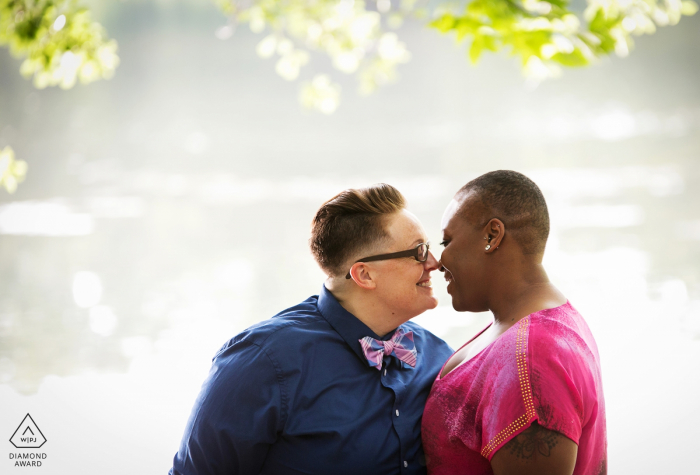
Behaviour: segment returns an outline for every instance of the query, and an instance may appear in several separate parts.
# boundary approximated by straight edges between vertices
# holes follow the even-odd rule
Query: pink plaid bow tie
[[[365,337],[359,340],[364,354],[370,366],[375,367],[379,370],[381,370],[384,355],[393,355],[413,367],[415,367],[417,355],[412,331],[406,332],[399,327],[390,340],[386,341],[377,340],[371,337]]]

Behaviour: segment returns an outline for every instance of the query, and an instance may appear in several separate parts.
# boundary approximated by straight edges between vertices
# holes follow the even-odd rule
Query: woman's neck
[[[545,271],[541,264],[536,264],[526,272],[512,273],[509,278],[502,279],[495,287],[490,308],[494,315],[494,324],[498,326],[508,328],[527,315],[549,308],[553,308],[565,304],[567,299],[549,280]]]
[[[325,284],[327,290],[333,295],[343,308],[361,321],[374,332],[377,336],[382,337],[394,330],[400,325],[406,321],[399,318],[387,318],[387,316],[393,314],[372,298],[372,295],[368,293],[361,293],[356,289],[353,290],[344,284],[329,278]]]

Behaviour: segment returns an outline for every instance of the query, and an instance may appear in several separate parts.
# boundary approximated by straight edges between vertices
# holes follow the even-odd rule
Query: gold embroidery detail
[[[496,435],[481,451],[481,455],[488,458],[492,451],[513,434],[523,427],[536,415],[529,378],[527,370],[527,333],[529,325],[529,316],[519,320],[516,338],[516,362],[521,392],[525,408],[525,413],[519,417]]]

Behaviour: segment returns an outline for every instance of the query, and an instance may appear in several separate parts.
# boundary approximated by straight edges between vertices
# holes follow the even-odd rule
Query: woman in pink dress
[[[458,311],[492,311],[495,320],[452,355],[436,378],[426,405],[422,423],[422,435],[429,475],[513,474],[598,475],[607,473],[607,447],[605,412],[599,357],[595,341],[585,321],[572,305],[549,281],[541,263],[549,230],[549,216],[544,198],[538,187],[524,175],[511,171],[494,171],[471,181],[457,193],[445,212],[442,224],[444,249],[441,262],[454,308]]]

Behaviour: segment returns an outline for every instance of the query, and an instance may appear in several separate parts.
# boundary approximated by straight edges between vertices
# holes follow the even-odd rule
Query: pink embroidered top
[[[523,318],[478,354],[442,377],[438,374],[427,401],[422,421],[422,437],[429,475],[473,475],[492,474],[490,460],[501,447],[536,421],[545,428],[561,433],[579,445],[574,475],[597,475],[606,473],[607,459],[606,421],[598,351],[591,332],[580,314],[568,302],[560,307],[540,311]]]

